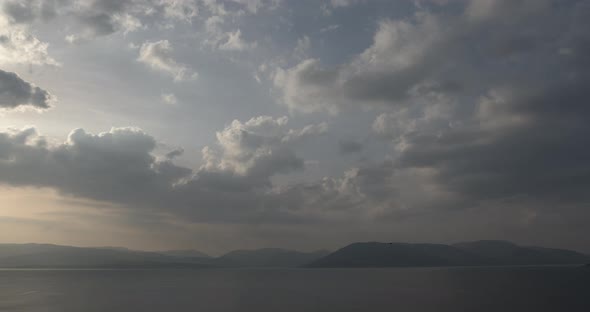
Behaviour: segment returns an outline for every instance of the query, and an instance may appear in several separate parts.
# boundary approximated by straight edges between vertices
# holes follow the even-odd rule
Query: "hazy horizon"
[[[217,256],[230,250],[275,247],[305,251],[335,249],[357,241],[449,243],[490,239],[590,253],[590,145],[590,1],[586,0],[165,0],[0,0],[0,243],[45,243],[74,246],[112,246],[147,251],[193,249]]]
[[[217,253],[212,253],[196,248],[174,249],[136,249],[131,247],[121,246],[87,245],[89,246],[73,245],[65,245],[52,243],[34,242],[15,243],[5,242],[1,242],[0,245],[4,244],[9,245],[49,245],[80,248],[113,249],[123,248],[131,251],[152,252],[156,253],[160,252],[183,251],[195,251],[200,252],[212,257],[218,257],[234,251],[251,251],[267,249],[277,249],[300,252],[309,253],[322,251],[333,252],[355,243],[368,243],[401,244],[434,244],[451,245],[463,243],[478,242],[506,242],[515,244],[522,247],[538,247],[556,249],[562,249],[554,246],[528,245],[515,242],[503,240],[485,239],[483,240],[471,241],[467,240],[445,243],[420,242],[376,241],[361,241],[351,242],[347,244],[338,246],[327,246],[323,248],[305,250],[307,249],[296,249],[286,248],[283,246],[264,246],[253,248],[240,248],[230,249]],[[589,256],[590,254],[580,250],[572,250]]]

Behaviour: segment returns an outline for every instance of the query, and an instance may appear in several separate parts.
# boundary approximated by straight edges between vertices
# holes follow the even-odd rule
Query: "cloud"
[[[225,16],[227,15],[232,16],[238,16],[246,14],[254,14],[259,13],[260,9],[273,10],[280,6],[280,5],[283,0],[202,0],[203,4],[212,15]]]
[[[325,33],[335,31],[341,27],[341,25],[337,24],[332,24],[320,29],[320,33]]]
[[[541,12],[550,8],[551,4],[551,0],[540,0],[536,1],[532,0],[525,0],[513,1],[501,0],[497,1],[491,0],[476,0],[467,4],[465,13],[468,18],[475,20],[511,20],[528,14]]]
[[[233,31],[224,31],[223,26],[225,22],[224,18],[218,15],[212,15],[205,21],[205,25],[208,37],[203,43],[211,48],[226,51],[243,51],[255,49],[258,46],[256,41],[249,42],[243,39],[241,30],[237,29]]]
[[[436,55],[433,51],[435,44],[445,36],[442,32],[445,28],[441,26],[438,17],[426,14],[416,16],[416,25],[403,21],[381,21],[374,37],[373,45],[358,55],[349,63],[336,67],[323,67],[319,59],[308,59],[288,69],[278,69],[274,78],[274,84],[282,93],[281,101],[292,110],[298,110],[303,112],[328,111],[334,113],[343,108],[362,105],[393,105],[408,97],[412,89],[425,81],[432,72],[443,63],[437,60],[444,55],[444,50],[438,50]]]
[[[6,0],[1,7],[3,16],[10,24],[27,26],[39,23],[47,23],[57,19],[66,20],[75,26],[76,31],[65,38],[69,43],[80,43],[117,33],[127,34],[154,24],[174,27],[174,22],[191,23],[193,18],[199,14],[198,1],[188,0],[124,0],[120,1],[102,0],[74,1],[70,0]]]
[[[55,98],[48,92],[24,80],[14,73],[0,70],[0,108],[5,109],[14,109],[24,107],[28,107],[38,109],[47,109],[51,107],[51,105]]]
[[[178,103],[178,100],[176,96],[172,93],[163,93],[165,94],[161,94],[161,98],[164,103],[170,105],[174,105]]]
[[[308,55],[311,48],[311,41],[309,37],[307,36],[303,36],[297,40],[297,42],[293,52],[293,57],[298,60],[305,59],[306,59]]]
[[[275,10],[284,3],[284,0],[231,0],[229,1],[243,6],[248,11],[252,14],[258,13],[261,9],[270,10]]]
[[[43,43],[33,36],[21,30],[9,29],[0,30],[0,64],[15,64],[48,65],[58,66],[60,64],[49,56],[47,51],[48,45],[47,43]]]
[[[26,27],[17,25],[12,25],[0,16],[0,65],[9,64],[42,65],[60,66],[56,60],[49,56],[47,49],[49,45],[39,40],[28,31]]]
[[[131,14],[123,13],[114,13],[111,15],[108,13],[83,13],[88,15],[78,17],[80,25],[80,31],[75,34],[71,34],[66,36],[65,40],[70,43],[81,43],[100,37],[110,35],[117,32],[121,32],[125,34],[136,31],[144,27],[139,19]]]
[[[362,143],[352,140],[340,140],[338,143],[339,150],[341,154],[345,154],[358,153],[362,151],[364,147]]]
[[[360,3],[366,2],[363,0],[329,0],[325,3],[321,5],[321,9],[324,15],[328,15],[328,16],[332,14],[334,9],[338,9],[350,7]]]
[[[0,183],[16,186],[51,187],[65,195],[115,203],[134,210],[140,209],[145,213],[166,213],[196,221],[251,222],[249,218],[290,222],[298,218],[295,213],[281,212],[277,205],[282,195],[274,190],[270,178],[276,175],[303,169],[303,162],[283,139],[289,132],[302,132],[286,128],[287,117],[276,118],[261,116],[244,122],[234,121],[217,134],[217,145],[203,149],[204,164],[198,169],[194,170],[174,164],[173,159],[182,154],[182,149],[176,149],[166,154],[164,158],[155,157],[154,153],[157,143],[153,137],[136,128],[114,128],[107,132],[92,134],[82,129],[73,130],[62,144],[50,144],[32,128],[0,132]]]
[[[171,159],[173,159],[180,156],[184,154],[184,149],[182,148],[178,148],[174,150],[169,152],[166,154],[166,158]]]
[[[306,59],[291,67],[277,68],[273,78],[274,87],[280,91],[280,101],[293,111],[309,113],[321,111],[336,113],[363,108],[379,112],[372,126],[375,133],[391,141],[390,160],[349,170],[340,178],[328,178],[326,184],[315,184],[317,201],[315,207],[325,207],[327,194],[332,194],[339,206],[355,211],[361,207],[371,215],[394,216],[472,209],[483,206],[503,205],[507,200],[539,215],[547,216],[558,209],[571,216],[586,217],[585,206],[590,200],[584,189],[590,177],[590,168],[585,160],[590,154],[582,143],[590,131],[583,117],[587,115],[588,92],[584,86],[590,82],[588,56],[589,28],[587,16],[590,8],[585,1],[574,1],[565,7],[550,1],[493,1],[477,0],[466,3],[463,11],[419,11],[408,19],[379,21],[371,46],[339,65],[325,65],[318,59]],[[539,199],[544,205],[535,205]]]
[[[164,0],[160,2],[163,7],[164,16],[169,18],[175,20],[183,21],[187,23],[191,23],[193,18],[197,17],[199,13],[199,9],[196,1],[192,0]]]
[[[571,6],[549,6],[547,1],[485,1],[472,1],[463,15],[470,20],[465,25],[473,28],[475,18],[478,27],[494,27],[494,34],[481,37],[482,28],[475,30],[465,27],[463,33],[456,29],[446,36],[448,41],[457,43],[458,38],[465,41],[455,47],[446,59],[455,65],[449,76],[460,80],[459,87],[442,83],[446,76],[428,74],[429,83],[413,90],[375,119],[373,127],[376,133],[391,140],[393,148],[392,155],[394,172],[429,172],[420,179],[422,185],[429,185],[450,200],[445,203],[439,201],[439,209],[473,208],[488,202],[501,203],[508,200],[516,202],[539,215],[547,215],[554,209],[582,217],[588,215],[583,207],[590,200],[582,186],[588,183],[590,168],[584,160],[590,155],[589,150],[580,144],[590,131],[583,117],[588,114],[586,104],[590,95],[584,86],[590,82],[587,58],[583,56],[590,34],[586,30],[589,23],[584,19],[590,8],[584,1]],[[473,41],[486,49],[468,52],[456,47],[473,47]],[[559,51],[562,46],[572,47],[577,53],[560,55]],[[486,75],[476,80],[473,71],[477,68]],[[414,64],[415,60],[409,60],[401,54],[402,63]],[[537,207],[533,203],[539,200],[546,204]],[[495,6],[485,10],[475,5]],[[434,49],[444,55],[445,48]],[[450,42],[436,44],[449,47]],[[464,60],[453,62],[460,55]]]
[[[31,25],[37,23],[46,23],[59,17],[63,19],[67,18],[77,25],[77,33],[66,36],[66,40],[72,43],[77,43],[112,34],[120,31],[126,33],[137,30],[143,26],[140,20],[141,16],[149,2],[145,1],[126,0],[122,1],[97,0],[85,1],[57,0],[42,1],[36,0],[28,1],[10,0],[3,6],[3,12],[13,24]]]
[[[101,200],[125,203],[142,203],[153,198],[141,194],[167,195],[164,193],[171,189],[173,183],[191,174],[190,170],[172,165],[169,161],[158,161],[151,153],[156,145],[155,139],[135,128],[114,128],[110,131],[96,135],[90,134],[80,128],[72,131],[64,143],[54,146],[49,145],[45,139],[39,136],[34,128],[21,129],[0,134],[0,170],[3,176],[2,181],[11,185],[24,185],[53,187],[65,194]]]
[[[194,79],[197,77],[197,73],[185,65],[179,63],[173,58],[172,54],[173,50],[172,46],[168,40],[162,40],[154,42],[146,42],[140,47],[138,61],[147,65],[153,69],[166,73],[172,76],[175,81],[182,81]]]
[[[288,117],[273,118],[269,116],[259,116],[242,123],[236,119],[222,131],[216,133],[218,149],[208,147],[203,150],[203,157],[206,161],[204,168],[230,172],[236,174],[253,177],[263,183],[268,184],[270,177],[278,173],[287,173],[291,171],[303,169],[304,161],[296,156],[290,146],[297,141],[323,134],[327,128],[327,124],[309,125],[301,129],[287,129]]]
[[[496,89],[478,100],[476,113],[456,126],[439,129],[435,132],[417,131],[404,135],[404,147],[400,154],[400,166],[435,169],[437,182],[454,192],[473,200],[495,199],[516,196],[527,196],[562,202],[588,200],[583,187],[590,178],[590,167],[582,160],[590,155],[590,150],[579,144],[590,131],[582,116],[588,113],[584,103],[590,98],[590,94],[581,86],[588,82],[584,80],[573,84],[564,82],[528,88],[522,85]]]
[[[70,43],[81,43],[115,34],[126,34],[153,27],[172,29],[179,23],[192,24],[196,19],[202,17],[217,18],[222,24],[226,17],[235,17],[256,14],[262,9],[271,10],[279,6],[279,0],[231,0],[227,1],[205,0],[123,0],[119,1],[105,0],[89,0],[85,1],[65,0],[6,0],[0,6],[0,25],[6,24],[18,28],[26,28],[42,24],[47,24],[56,20],[72,27],[67,28],[70,33],[65,36],[65,40]],[[222,50],[243,51],[256,47],[256,41],[248,42],[243,39],[241,29],[221,32],[208,41],[215,41],[216,47]],[[203,16],[199,14],[205,12]]]
[[[425,236],[437,230],[455,231],[457,225],[473,227],[472,234],[493,217],[500,226],[487,233],[498,234],[514,224],[525,232],[540,224],[547,228],[558,220],[587,220],[589,199],[585,187],[590,181],[587,115],[590,56],[590,8],[587,1],[501,1],[475,0],[467,2],[420,1],[416,13],[405,17],[376,20],[372,38],[363,48],[353,45],[365,39],[326,36],[326,44],[336,40],[350,40],[351,49],[310,57],[311,40],[297,32],[279,40],[289,50],[273,59],[266,55],[254,56],[266,59],[256,74],[272,74],[272,86],[279,102],[293,112],[342,114],[330,117],[330,133],[352,124],[363,132],[362,121],[371,117],[374,134],[379,137],[379,146],[348,139],[330,142],[327,122],[291,128],[289,118],[264,116],[229,122],[214,135],[212,143],[202,149],[202,165],[194,168],[179,165],[182,148],[160,153],[155,138],[136,128],[117,128],[97,134],[75,129],[64,143],[52,144],[33,129],[11,130],[0,133],[0,182],[16,186],[34,186],[56,188],[62,195],[112,202],[133,212],[180,217],[190,222],[294,224],[316,225],[319,233],[327,224],[347,230],[353,225],[368,232],[402,233]],[[50,64],[55,61],[47,55],[47,45],[28,35],[30,26],[53,20],[72,25],[73,41],[135,31],[150,27],[204,21],[204,41],[215,50],[245,51],[254,47],[251,35],[259,24],[237,24],[256,19],[245,16],[266,9],[261,1],[156,1],[159,5],[146,5],[144,1],[87,1],[77,8],[64,1],[3,2],[4,15],[12,33],[1,38],[0,62],[24,64]],[[175,58],[172,41],[147,41],[140,47],[138,61],[179,81],[193,78],[192,69]],[[10,73],[2,73],[2,109],[47,108],[51,95]],[[343,154],[364,153],[355,168],[337,169],[344,162],[333,147]],[[323,135],[329,155],[307,147],[305,141]],[[310,164],[322,163],[312,174],[300,173]],[[165,103],[177,102],[173,93],[160,95]],[[317,41],[318,52],[329,52],[321,41]],[[256,65],[240,63],[247,70],[256,69]],[[198,133],[177,133],[181,136],[203,136]],[[568,231],[566,225],[547,232]],[[350,26],[350,21],[339,20],[337,25]],[[327,172],[330,176],[315,179],[316,175]],[[304,159],[311,154],[319,161]],[[272,53],[276,47],[259,51]],[[345,0],[335,6],[353,3]],[[322,114],[304,117],[316,119]],[[320,26],[333,25],[329,20]]]
[[[300,129],[291,129],[287,132],[285,136],[282,137],[281,141],[285,143],[291,143],[299,141],[304,139],[308,137],[314,137],[322,135],[328,132],[328,125],[325,121],[321,123],[308,125]]]
[[[239,29],[233,32],[228,32],[224,34],[225,40],[224,42],[219,44],[218,48],[221,50],[236,51],[243,51],[253,49],[257,46],[257,42],[247,42],[241,38],[241,30]]]
[[[361,0],[330,0],[330,5],[335,8],[342,7],[347,7],[355,4],[361,2]]]
[[[334,70],[326,69],[321,67],[319,60],[315,59],[307,59],[294,67],[286,70],[279,68],[274,75],[273,80],[274,86],[280,89],[282,93],[282,101],[291,111],[299,111],[307,113],[324,110],[334,113],[338,112],[339,108],[337,102],[339,90],[331,88],[337,80],[338,72]]]
[[[24,1],[8,0],[2,4],[2,10],[7,19],[14,24],[26,24],[38,20],[44,20],[46,21],[55,18],[61,5],[72,2],[70,1],[63,1],[49,0],[45,1],[35,0]]]
[[[387,19],[379,21],[373,39],[373,43],[363,51],[351,57],[350,61],[336,65],[324,65],[320,59],[306,59],[293,66],[277,68],[274,75],[274,87],[280,92],[279,100],[291,110],[309,113],[323,111],[334,113],[353,107],[385,108],[407,104],[417,96],[430,92],[451,94],[460,90],[464,92],[480,92],[483,85],[489,83],[489,79],[481,79],[479,85],[472,79],[484,67],[493,72],[500,69],[493,65],[515,60],[519,54],[532,52],[537,44],[540,49],[560,36],[559,31],[566,30],[562,23],[567,23],[567,16],[572,14],[573,10],[549,6],[547,1],[492,1],[476,0],[469,3],[463,12],[454,15],[445,11],[437,13],[419,9],[412,17],[397,20]],[[541,22],[550,11],[555,12],[553,20],[541,26]],[[492,11],[479,8],[486,5],[494,7]],[[474,14],[479,16],[485,12],[486,16],[474,18]],[[497,29],[493,34],[488,30],[492,28]],[[470,47],[480,47],[474,50]]]

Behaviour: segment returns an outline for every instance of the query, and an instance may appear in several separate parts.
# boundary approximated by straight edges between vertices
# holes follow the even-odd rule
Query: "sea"
[[[551,266],[549,267],[427,268],[352,269],[191,269],[65,270],[0,270],[0,311],[53,312],[107,312],[198,311],[205,312],[224,311],[272,312],[309,311],[333,312],[350,311],[503,311],[566,311],[590,311],[590,269],[577,266]]]

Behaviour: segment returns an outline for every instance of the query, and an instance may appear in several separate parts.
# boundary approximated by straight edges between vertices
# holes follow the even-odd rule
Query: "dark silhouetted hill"
[[[453,246],[488,259],[495,264],[500,265],[541,265],[564,264],[578,264],[587,262],[590,258],[586,255],[570,250],[535,247],[519,246],[513,243],[505,241],[484,240],[479,241],[454,244]]]
[[[451,246],[435,244],[380,243],[375,242],[370,242],[366,243],[354,243],[336,251],[310,264],[309,267],[399,267],[422,266],[438,266],[461,265],[486,265],[485,259],[473,254]]]
[[[330,253],[326,251],[312,252],[308,253],[281,249],[271,248],[255,250],[240,250],[230,252],[220,257],[214,258],[198,251],[190,250],[152,252],[138,251],[115,247],[88,248],[42,244],[0,244],[0,268],[127,268],[194,267],[198,268],[203,267],[299,267],[318,259]]]
[[[155,252],[136,251],[118,247],[89,248],[41,244],[0,244],[0,268],[181,268],[242,267],[326,267],[330,268],[357,267],[415,267],[438,266],[489,266],[512,265],[549,265],[582,264],[590,263],[590,257],[575,251],[537,247],[521,246],[505,241],[477,241],[449,245],[435,244],[385,243],[372,242],[351,244],[332,253],[326,251],[302,252],[276,248],[269,248],[254,250],[237,250],[215,258],[200,252],[191,250]]]
[[[485,266],[508,265],[523,265],[580,264],[590,261],[590,257],[574,251],[536,247],[525,247],[502,241],[478,241],[452,245],[432,244],[384,243],[372,242],[351,244],[311,263],[307,267],[413,267],[436,266]]]

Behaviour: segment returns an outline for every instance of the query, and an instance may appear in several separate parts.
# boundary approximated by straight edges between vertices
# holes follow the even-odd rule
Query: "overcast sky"
[[[334,249],[354,241],[449,242],[482,239],[505,239],[520,243],[590,251],[590,0],[303,0],[1,0],[0,6],[0,242],[37,242],[89,246],[122,246],[145,250],[192,248],[215,254],[237,248],[281,247],[305,250]]]

